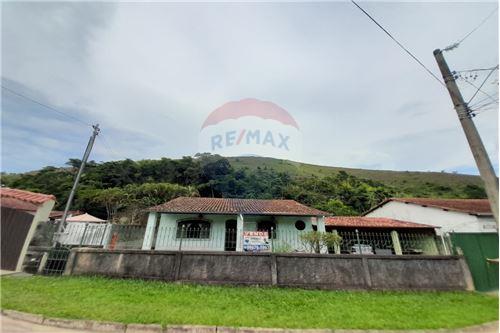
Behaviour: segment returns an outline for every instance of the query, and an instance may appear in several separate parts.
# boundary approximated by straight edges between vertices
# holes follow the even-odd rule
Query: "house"
[[[487,199],[441,199],[419,198],[391,198],[386,200],[366,213],[365,217],[385,217],[408,221],[415,223],[435,226],[439,235],[449,236],[450,245],[455,253],[463,253],[471,271],[476,289],[481,291],[498,290],[498,265],[491,260],[498,258],[499,245],[498,229]]]
[[[108,238],[111,227],[106,221],[86,213],[69,217],[66,220],[66,224],[61,235],[59,235],[58,241],[62,244],[67,246],[76,245],[97,246],[101,246]]]
[[[488,199],[448,199],[414,198],[391,198],[384,201],[364,214],[366,217],[387,217],[417,223],[422,223],[439,227],[437,233],[497,233],[498,231],[489,203]]]
[[[0,190],[0,196],[1,216],[0,220],[1,232],[1,269],[6,270],[10,270],[21,271],[29,245],[32,239],[38,224],[48,220],[51,211],[55,203],[55,197],[52,195],[36,193],[22,190],[3,187]]]
[[[352,254],[378,254],[383,255],[400,254],[420,254],[433,255],[447,252],[446,246],[442,240],[436,237],[434,226],[416,223],[389,218],[354,216],[336,216],[325,218],[325,228],[327,232],[332,232],[338,234],[341,238],[341,244],[334,251],[334,253]]]
[[[146,230],[142,249],[171,250],[238,251],[257,251],[275,249],[280,249],[290,251],[305,251],[300,237],[301,233],[313,230],[313,223],[317,226],[318,231],[325,231],[324,220],[328,213],[303,205],[293,200],[226,199],[222,198],[179,197],[163,204],[150,208]]]

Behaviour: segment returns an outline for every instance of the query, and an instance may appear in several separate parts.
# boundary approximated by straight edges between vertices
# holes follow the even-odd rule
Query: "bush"
[[[341,237],[337,234],[325,232],[310,231],[302,233],[299,237],[302,243],[306,249],[308,251],[316,253],[321,253],[322,248],[330,249],[340,245],[341,241]]]

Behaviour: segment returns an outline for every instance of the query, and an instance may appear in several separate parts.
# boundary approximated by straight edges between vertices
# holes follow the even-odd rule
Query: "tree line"
[[[292,176],[288,173],[264,167],[251,170],[247,168],[235,169],[227,159],[217,155],[199,154],[194,157],[184,157],[180,159],[163,158],[156,160],[126,160],[97,163],[92,161],[88,163],[78,189],[72,209],[84,211],[102,218],[112,219],[124,223],[139,223],[143,221],[145,208],[160,204],[179,196],[270,199],[293,199],[306,205],[326,211],[335,215],[358,215],[378,204],[385,199],[392,196],[401,195],[395,188],[370,180],[358,178],[343,171],[331,176],[320,177],[314,176]],[[2,185],[10,187],[55,195],[57,199],[56,209],[63,209],[70,191],[72,183],[81,161],[77,159],[69,159],[66,168],[46,167],[36,172],[17,174],[2,174]],[[472,189],[475,196],[481,189]]]

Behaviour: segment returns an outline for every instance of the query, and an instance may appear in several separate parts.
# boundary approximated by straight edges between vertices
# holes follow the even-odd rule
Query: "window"
[[[202,239],[210,237],[210,229],[211,225],[208,221],[202,220],[186,220],[178,222],[176,237],[178,238],[191,239]]]
[[[268,232],[269,238],[276,239],[276,223],[272,221],[262,221],[257,223],[257,231],[264,231]]]
[[[297,220],[295,223],[295,225],[296,229],[300,231],[304,230],[306,226],[304,221],[300,220]]]

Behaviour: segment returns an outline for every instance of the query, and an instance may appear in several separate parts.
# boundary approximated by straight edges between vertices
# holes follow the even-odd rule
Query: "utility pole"
[[[461,124],[467,139],[481,176],[485,185],[486,191],[497,226],[499,223],[499,188],[498,179],[496,175],[483,143],[472,119],[472,114],[466,102],[465,102],[457,85],[455,79],[448,66],[440,49],[437,49],[433,52],[451,98]]]
[[[97,125],[92,125],[93,129],[93,132],[90,138],[84,154],[82,160],[80,167],[76,176],[69,196],[64,210],[62,218],[58,226],[57,235],[59,235],[62,233],[66,220],[68,212],[71,206],[72,201],[74,197],[80,178],[82,174],[95,141],[96,136],[98,135],[100,130],[99,128],[99,124],[95,124]],[[54,240],[54,246],[58,242]]]

